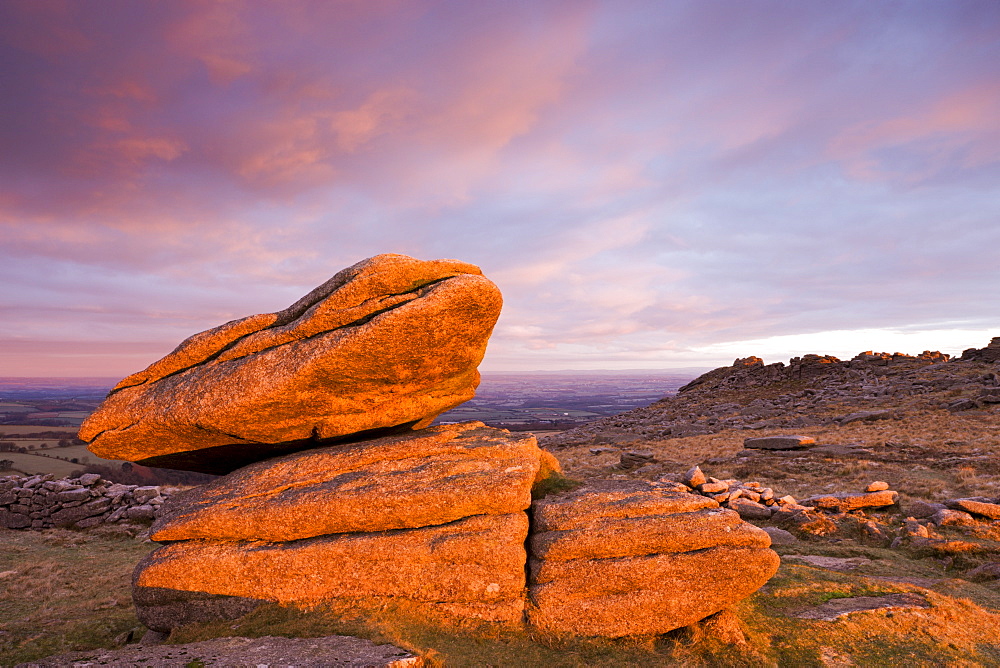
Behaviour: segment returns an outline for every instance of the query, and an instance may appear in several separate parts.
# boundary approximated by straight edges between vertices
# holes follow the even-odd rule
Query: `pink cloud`
[[[360,107],[333,113],[330,119],[330,126],[336,134],[337,147],[345,153],[353,153],[377,136],[388,134],[398,129],[412,106],[416,92],[410,89],[401,87],[377,90],[370,95]]]
[[[78,20],[83,8],[70,0],[7,0],[6,4],[13,10],[9,15],[14,20],[9,20],[0,26],[0,40],[18,49],[41,56],[53,61],[58,60],[70,54],[77,54],[91,50],[96,44],[95,40],[78,27]]]
[[[994,80],[977,84],[946,95],[906,114],[885,120],[860,123],[848,128],[830,141],[827,150],[832,157],[843,162],[848,173],[854,178],[865,180],[902,179],[908,181],[922,181],[949,169],[972,169],[996,162],[1000,151],[1000,127],[996,124],[1000,114],[1000,84]],[[918,159],[917,164],[909,164],[902,168],[889,163],[881,153],[893,149],[909,150]]]
[[[166,39],[176,54],[195,59],[205,67],[212,82],[218,85],[229,84],[254,70],[254,38],[244,19],[247,6],[237,3],[190,0],[185,3],[187,12],[167,30]]]
[[[0,377],[56,377],[60,376],[79,377],[122,377],[146,366],[171,350],[174,344],[162,342],[107,341],[102,342],[65,340],[42,341],[0,338]]]

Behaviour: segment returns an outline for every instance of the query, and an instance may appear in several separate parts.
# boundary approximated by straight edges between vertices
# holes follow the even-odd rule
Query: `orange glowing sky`
[[[124,376],[147,365],[192,333],[252,313],[279,310],[345,266],[382,251],[476,262],[502,288],[507,302],[484,366],[488,370],[715,366],[752,353],[776,361],[807,352],[851,355],[863,349],[960,351],[1000,334],[1000,2],[986,1],[839,2],[758,0],[372,1],[285,0],[278,2],[1,0],[0,22],[0,376]]]

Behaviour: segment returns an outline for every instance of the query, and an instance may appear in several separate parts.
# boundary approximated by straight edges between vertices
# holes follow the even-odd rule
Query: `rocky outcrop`
[[[78,478],[56,479],[53,474],[26,477],[12,476],[0,478],[0,527],[11,529],[46,529],[56,527],[88,528],[106,523],[149,522],[157,515],[161,506],[170,495],[173,489],[156,486],[123,485],[104,480],[97,474],[86,474]]]
[[[714,501],[679,490],[677,484],[636,481],[606,481],[575,492],[536,502],[532,509],[536,530],[531,540],[529,619],[534,625],[553,632],[616,637],[637,634],[658,634],[695,622],[721,610],[755,592],[777,569],[778,559],[765,532],[740,520],[736,512],[719,508]]]
[[[306,604],[318,602],[392,600],[423,604],[431,612],[475,617],[494,621],[519,622],[523,614],[528,510],[534,482],[558,469],[556,460],[538,448],[533,436],[468,423],[297,453],[250,465],[172,500],[152,529],[152,538],[169,544],[154,551],[135,568],[135,599],[141,620],[159,629],[202,612],[223,616],[259,601]]]
[[[420,261],[402,255],[381,255],[350,266],[283,311],[246,317],[192,336],[166,357],[119,383],[98,410],[86,420],[79,433],[97,456],[171,468],[222,474],[258,460],[315,446],[329,439],[359,438],[381,430],[423,428],[437,415],[471,398],[480,378],[477,369],[502,303],[498,289],[472,265],[452,260]]]
[[[237,617],[265,602],[353,609],[399,605],[423,614],[522,624],[530,591],[530,621],[543,629],[587,635],[616,636],[665,632],[712,615],[753,592],[774,573],[778,563],[766,533],[742,521],[737,513],[679,483],[601,485],[536,503],[531,563],[526,554],[533,486],[560,469],[553,456],[539,449],[534,438],[472,423],[426,428],[435,416],[471,397],[479,379],[476,369],[501,306],[499,292],[475,267],[454,261],[421,262],[402,256],[382,255],[351,266],[284,311],[237,320],[189,338],[167,357],[119,383],[79,434],[100,457],[227,475],[164,503],[150,536],[165,544],[148,554],[133,571],[133,593],[139,619],[150,628],[165,633],[185,623]],[[637,450],[622,457],[622,466],[645,466],[653,457]],[[711,479],[698,488],[704,495],[714,490]]]
[[[766,364],[757,356],[736,359],[732,365],[707,372],[679,389],[678,393],[653,404],[543,438],[543,447],[558,448],[594,444],[628,444],[643,439],[681,438],[711,434],[732,429],[796,429],[825,425],[845,426],[879,420],[896,420],[912,411],[988,409],[1000,401],[1000,370],[995,365],[1000,359],[1000,336],[986,348],[966,350],[961,359],[951,360],[947,354],[929,350],[917,355],[866,351],[847,361],[828,355],[807,355],[790,359],[789,363]]]
[[[155,549],[135,569],[136,600],[154,608],[160,599],[146,595],[145,589],[192,591],[285,603],[310,604],[327,601],[381,598],[421,602],[441,611],[499,621],[519,621],[523,612],[525,541],[528,531],[528,517],[522,512],[503,515],[480,515],[437,526],[382,532],[337,534],[280,543],[252,541],[180,541]],[[138,606],[140,619],[145,621],[144,606]]]
[[[985,348],[979,349],[971,348],[963,351],[961,359],[965,360],[986,362],[991,363],[1000,361],[1000,337],[994,337],[989,344]]]

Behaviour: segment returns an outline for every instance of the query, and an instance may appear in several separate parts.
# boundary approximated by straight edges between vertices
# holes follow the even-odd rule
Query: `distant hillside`
[[[736,360],[732,366],[718,368],[702,375],[679,389],[678,393],[650,405],[598,420],[542,440],[550,449],[589,443],[625,443],[642,438],[675,438],[711,434],[733,429],[787,429],[844,424],[851,421],[899,418],[915,411],[934,410],[963,411],[1000,403],[1000,337],[996,337],[987,348],[966,350],[960,358],[951,360],[945,354],[927,351],[919,355],[863,352],[846,362],[827,355],[808,355],[782,363],[766,365],[757,356]]]

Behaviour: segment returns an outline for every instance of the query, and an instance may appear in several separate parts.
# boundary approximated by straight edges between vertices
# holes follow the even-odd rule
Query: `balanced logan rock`
[[[118,383],[101,406],[84,423],[79,433],[94,454],[107,459],[135,461],[147,465],[224,474],[251,462],[315,446],[329,440],[344,440],[425,427],[439,414],[473,397],[480,378],[477,369],[503,301],[497,288],[475,266],[453,260],[419,261],[406,256],[387,254],[367,259],[342,271],[285,310],[242,318],[190,337],[164,358]]]

